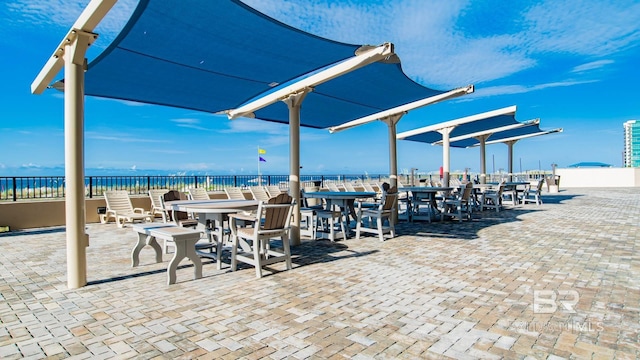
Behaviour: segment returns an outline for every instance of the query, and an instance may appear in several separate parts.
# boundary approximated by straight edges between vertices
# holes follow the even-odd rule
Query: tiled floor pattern
[[[635,359],[640,357],[640,189],[575,189],[543,195],[544,205],[517,206],[501,212],[475,213],[472,222],[418,223],[398,225],[399,237],[381,243],[374,236],[337,242],[307,241],[294,249],[294,269],[256,279],[253,269],[245,267],[234,273],[206,261],[203,279],[193,280],[193,268],[184,259],[175,285],[166,285],[167,254],[162,264],[156,264],[150,247],[142,251],[140,267],[131,268],[130,253],[137,236],[130,227],[119,229],[113,224],[89,224],[90,246],[87,250],[89,284],[81,289],[67,290],[65,232],[55,229],[0,236],[0,358],[149,359],[155,358],[252,359],[407,359],[432,358],[479,359],[519,358],[528,359],[584,358],[589,359]]]

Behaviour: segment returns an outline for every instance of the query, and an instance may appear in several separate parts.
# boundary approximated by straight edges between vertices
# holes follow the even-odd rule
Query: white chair
[[[188,188],[187,193],[189,200],[210,200],[210,198],[206,189],[202,188]]]
[[[237,200],[246,200],[246,199],[240,187],[225,187],[224,189],[228,199]]]
[[[328,237],[331,242],[335,242],[336,238],[336,233],[335,229],[336,225],[340,224],[340,231],[342,234],[342,238],[346,240],[346,232],[345,225],[343,219],[343,214],[342,210],[338,207],[332,209],[319,209],[315,210],[316,223],[314,223],[314,226],[319,226],[324,233],[329,232]],[[316,235],[317,233],[317,227],[316,229]]]
[[[505,182],[501,181],[498,186],[497,190],[488,189],[482,194],[481,201],[481,210],[488,209],[495,209],[498,213],[502,207],[502,194],[505,186]]]
[[[337,192],[341,192],[342,191],[338,186],[336,183],[332,182],[328,182],[327,184],[326,182],[326,186],[329,191]]]
[[[168,214],[166,210],[160,201],[160,199],[163,195],[169,191],[168,189],[151,189],[148,191],[151,203],[151,209],[150,214],[154,217],[157,215],[161,215],[164,223],[166,223],[168,218]]]
[[[134,223],[136,221],[144,222],[149,221],[149,222],[153,221],[153,216],[148,212],[141,208],[134,208],[130,198],[128,192],[124,190],[111,190],[104,193],[107,210],[105,214],[101,215],[100,219],[103,224],[108,222],[110,219],[114,219],[118,227],[123,228],[126,222]]]
[[[543,177],[531,185],[524,191],[523,196],[521,200],[523,205],[529,202],[537,203],[535,204],[539,205],[543,204],[542,203],[541,196],[541,192],[543,185],[544,181]]]
[[[377,208],[363,208],[359,204],[356,231],[356,239],[359,239],[362,232],[377,234],[381,242],[384,241],[384,234],[390,233],[391,238],[395,237],[395,229],[393,217],[397,202],[398,192],[389,192],[384,194],[381,202]],[[367,224],[369,226],[364,226],[364,218],[368,219]],[[385,219],[387,220],[389,226],[384,226]]]
[[[284,192],[283,190],[278,187],[280,186],[274,185],[269,185],[265,186],[266,190],[269,195],[270,198],[276,197],[278,195]]]
[[[231,268],[234,272],[237,267],[237,262],[247,263],[255,267],[256,277],[262,278],[262,267],[279,262],[285,262],[287,270],[292,269],[289,241],[290,224],[292,212],[295,204],[291,196],[287,194],[281,194],[265,202],[261,202],[253,219],[254,227],[242,227],[237,225],[236,220],[247,220],[246,216],[235,214],[229,215],[233,231]],[[270,241],[274,238],[280,238],[282,242],[282,250],[277,250]]]
[[[461,193],[459,192],[455,197],[444,198],[442,203],[443,209],[441,213],[441,221],[443,221],[445,216],[457,218],[462,223],[463,216],[470,221],[471,217],[471,211],[472,207],[470,203],[471,194],[473,190],[473,183],[469,182],[464,187]]]
[[[260,201],[264,201],[264,202],[268,201],[271,197],[264,187],[260,186],[250,186],[250,191],[252,195],[254,200]]]
[[[343,186],[347,192],[355,192],[357,191],[354,186],[351,182],[347,182],[343,183]]]

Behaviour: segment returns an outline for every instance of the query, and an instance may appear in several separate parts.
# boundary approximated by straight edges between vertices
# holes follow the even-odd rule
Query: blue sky
[[[623,138],[622,122],[640,118],[640,91],[635,85],[640,81],[640,1],[446,1],[406,0],[382,1],[246,0],[247,4],[285,23],[323,37],[350,43],[375,44],[392,41],[408,76],[426,86],[443,91],[475,83],[476,93],[410,112],[398,123],[398,132],[517,104],[516,120],[541,119],[541,129],[563,128],[565,132],[519,141],[514,147],[514,170],[550,169],[552,162],[564,166],[583,161],[596,161],[621,166]],[[87,175],[100,173],[145,175],[150,173],[257,174],[258,146],[267,150],[260,168],[266,174],[288,174],[288,126],[247,119],[229,121],[226,117],[180,109],[87,97],[85,107],[85,163]],[[31,95],[30,84],[89,0],[10,0],[0,3],[0,42],[4,51],[0,61],[3,68],[0,175],[62,175],[64,159],[63,94],[51,89],[40,95]],[[388,173],[388,136],[385,124],[376,122],[334,134],[318,129],[301,129],[301,174],[339,174]],[[437,171],[442,161],[442,147],[406,141],[398,141],[398,166],[401,172],[414,167],[421,172]],[[88,52],[89,62],[108,46],[127,20],[136,2],[121,0],[96,30],[100,37]],[[479,149],[451,149],[451,169],[479,171]],[[487,171],[507,169],[507,145],[499,144],[487,146]]]

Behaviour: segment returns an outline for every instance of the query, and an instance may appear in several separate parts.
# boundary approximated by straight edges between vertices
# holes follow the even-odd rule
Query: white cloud
[[[52,26],[56,26],[60,28],[61,34],[70,29],[89,2],[89,0],[15,0],[10,3],[6,4],[4,10],[11,15],[3,19],[4,26],[22,27],[27,26],[37,28],[49,28]],[[93,45],[102,48],[106,47],[115,37],[119,33],[130,17],[138,2],[137,0],[119,0],[100,23],[94,31],[101,35]]]
[[[33,163],[29,163],[27,164],[23,164],[22,163],[21,168],[41,168],[41,165]]]
[[[249,5],[277,19],[293,26],[330,39],[357,44],[377,44],[387,41],[393,42],[402,61],[404,71],[412,78],[428,86],[448,89],[472,83],[480,83],[500,79],[544,64],[550,54],[578,57],[591,56],[608,56],[637,45],[640,35],[640,3],[632,0],[611,2],[578,0],[561,2],[549,0],[530,6],[526,3],[504,2],[502,7],[496,2],[438,1],[401,0],[390,2],[363,3],[298,0],[243,0]]]
[[[597,80],[586,80],[584,81],[568,81],[545,83],[531,86],[519,85],[510,85],[487,87],[477,89],[473,94],[460,100],[462,101],[467,100],[472,100],[484,97],[499,95],[516,94],[526,93],[556,87],[565,87],[597,82]]]
[[[112,141],[116,142],[135,143],[170,143],[170,140],[164,140],[148,139],[137,137],[133,137],[129,134],[117,134],[105,135],[93,132],[86,132],[86,138],[96,140]]]
[[[595,61],[587,63],[575,67],[570,71],[573,73],[579,73],[588,71],[598,69],[610,64],[614,63],[614,61],[612,60],[597,60],[599,61]]]
[[[199,119],[191,118],[179,118],[177,119],[173,119],[169,120],[177,124],[176,125],[176,126],[198,130],[206,131],[210,131],[212,130],[199,125],[200,124],[200,120]]]
[[[247,118],[240,118],[235,120],[231,120],[227,122],[229,125],[228,129],[220,130],[221,133],[260,133],[272,135],[283,135],[288,134],[288,125],[284,124],[266,121]]]
[[[604,56],[615,53],[630,46],[636,46],[640,36],[640,4],[636,1],[617,1],[613,2],[580,0],[563,2],[552,0],[546,0],[532,7],[525,15],[524,20],[526,37],[532,41],[527,42],[533,52],[548,52],[569,53],[579,55]]]

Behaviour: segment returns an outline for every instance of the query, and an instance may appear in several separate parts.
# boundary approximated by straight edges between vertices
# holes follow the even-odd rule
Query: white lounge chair
[[[189,198],[189,200],[210,200],[210,198],[206,189],[202,188],[190,188],[187,190],[187,194]]]
[[[264,187],[262,186],[250,186],[250,191],[252,195],[254,200],[260,201],[264,201],[264,202],[268,201],[271,197]]]
[[[284,192],[283,190],[278,187],[280,186],[274,185],[268,185],[264,187],[267,189],[266,190],[271,198],[276,196]]]
[[[228,198],[228,199],[239,200],[246,200],[246,199],[240,187],[225,187],[225,192]]]
[[[114,219],[118,227],[124,227],[125,222],[130,222],[141,221],[139,222],[153,221],[153,217],[150,212],[148,212],[141,208],[134,208],[130,198],[128,192],[124,190],[111,190],[104,193],[107,210],[100,218],[102,224],[107,223],[110,219]]]
[[[152,216],[161,215],[164,223],[166,223],[168,219],[168,214],[161,201],[163,195],[170,191],[167,189],[149,189],[149,195],[151,203],[151,210],[150,212]]]

